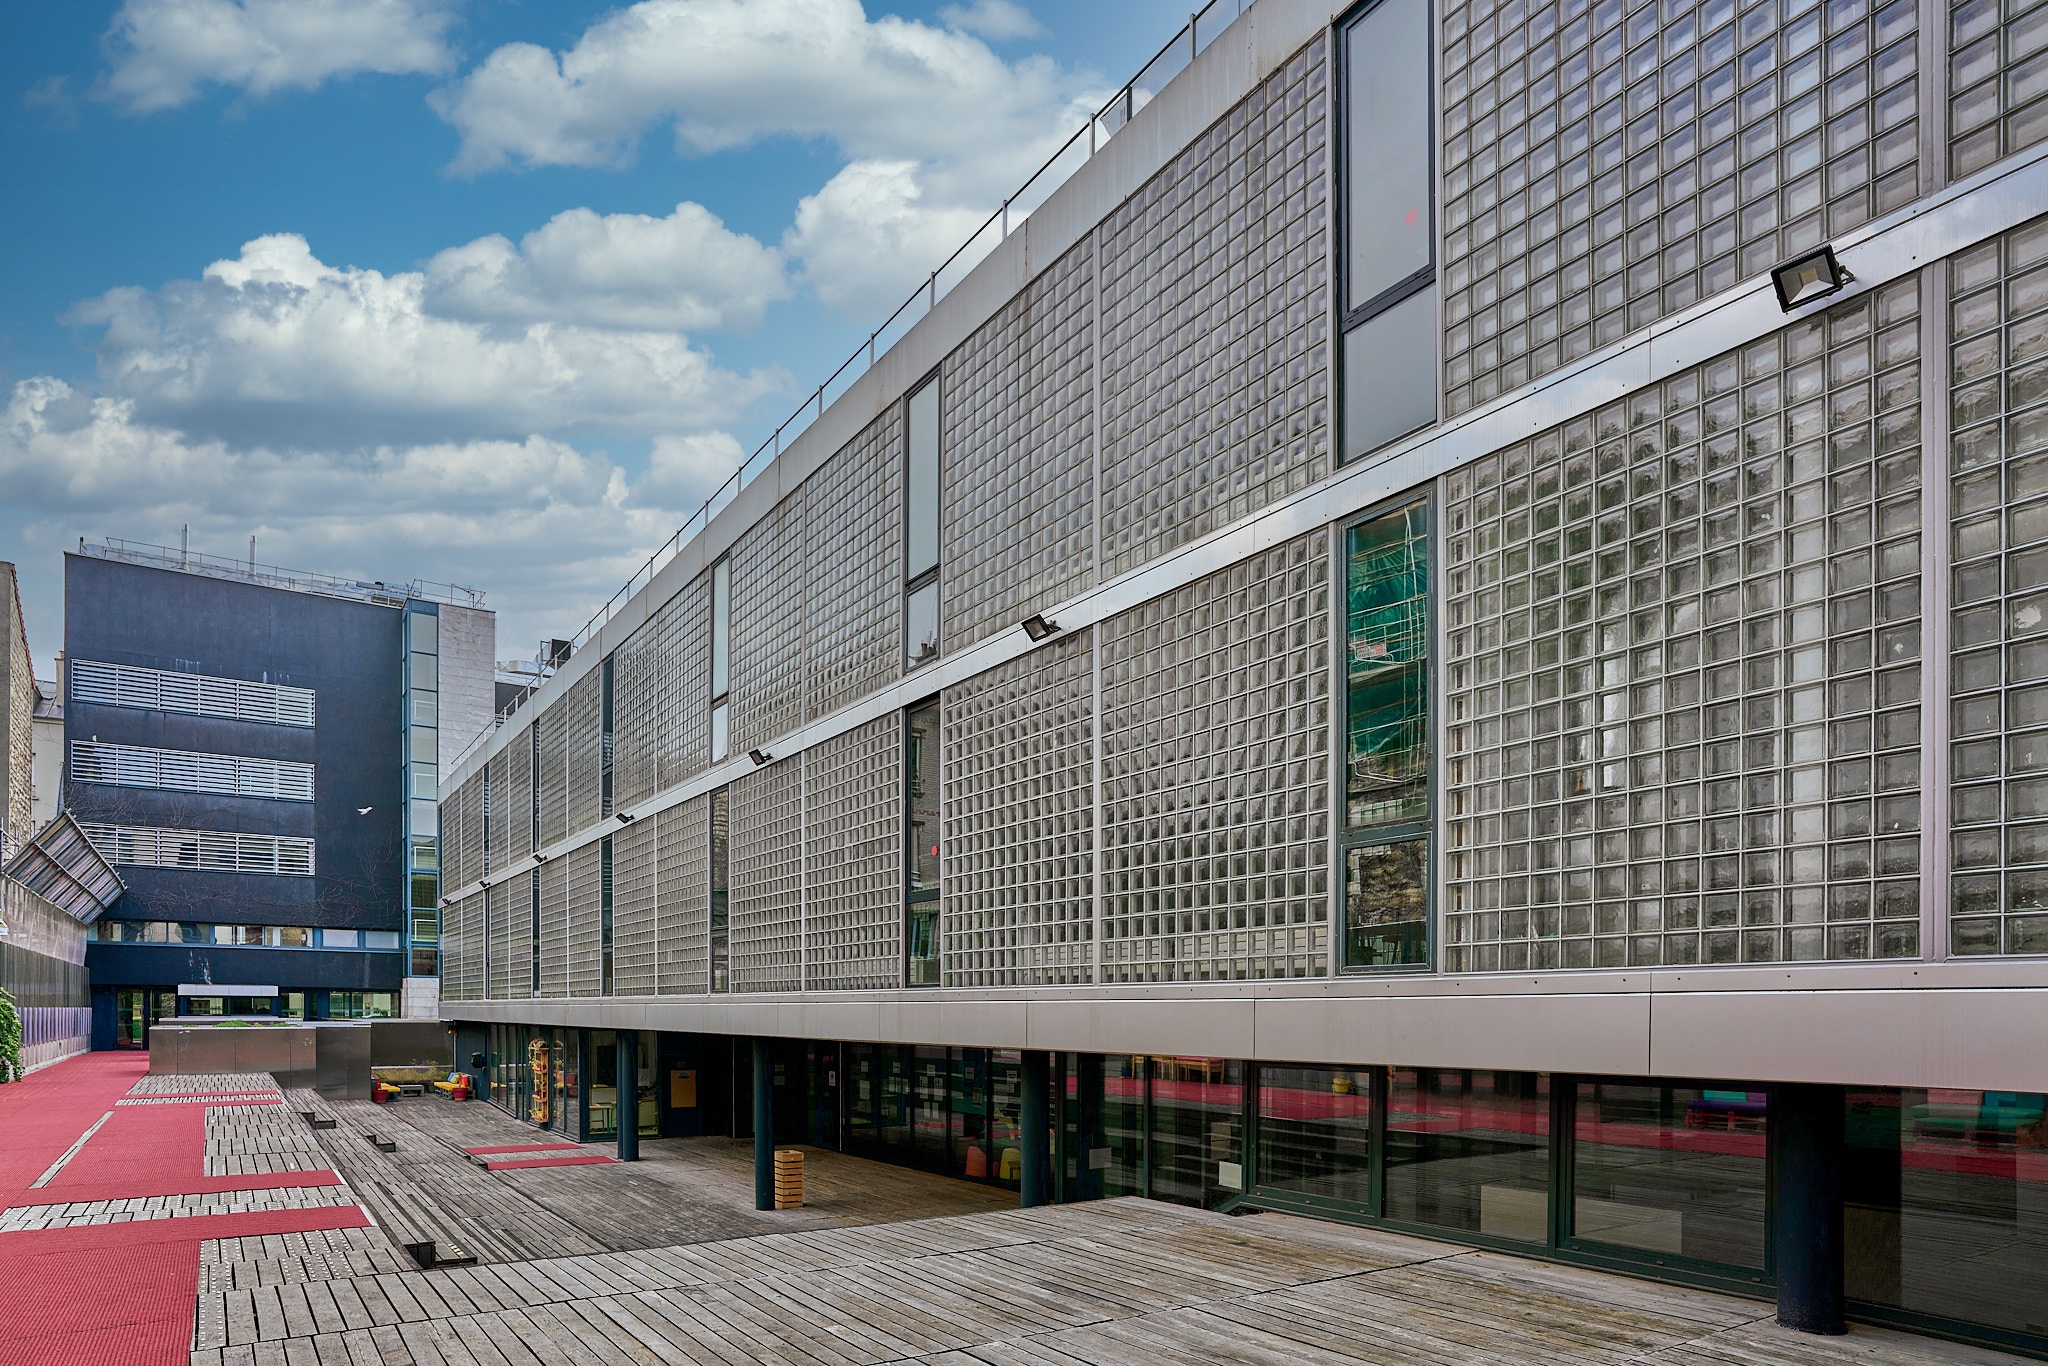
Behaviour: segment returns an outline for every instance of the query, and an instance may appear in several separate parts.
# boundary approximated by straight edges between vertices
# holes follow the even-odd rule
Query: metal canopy
[[[69,813],[60,813],[16,853],[0,872],[32,890],[87,925],[95,921],[125,892],[125,885],[111,863],[97,849]]]

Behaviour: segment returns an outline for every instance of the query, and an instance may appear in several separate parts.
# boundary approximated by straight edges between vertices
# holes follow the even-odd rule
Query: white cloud
[[[426,274],[327,266],[296,233],[253,239],[235,259],[214,262],[198,281],[113,290],[72,310],[70,321],[105,326],[98,350],[102,383],[112,397],[130,400],[140,421],[238,445],[330,449],[601,429],[637,433],[706,430],[732,420],[756,399],[784,386],[780,373],[733,374],[673,331],[607,329],[545,320],[499,325],[436,316],[425,306]]]
[[[480,587],[499,611],[502,654],[518,654],[544,634],[565,635],[581,624],[732,470],[739,448],[723,433],[664,440],[648,473],[637,480],[611,459],[547,437],[428,443],[341,453],[242,448],[218,440],[194,440],[138,420],[132,402],[82,394],[60,380],[40,377],[17,383],[0,412],[0,485],[9,491],[0,515],[0,538],[15,543],[31,602],[57,601],[58,550],[103,534],[173,545],[186,525],[197,550],[240,556],[255,532],[263,561],[353,576],[428,579]],[[37,613],[32,641],[40,658],[54,650],[61,625],[52,613]]]
[[[826,305],[852,316],[878,319],[904,300],[914,287],[986,221],[987,209],[928,199],[919,166],[906,161],[858,161],[843,169],[816,193],[803,199],[783,243],[788,253],[802,260],[803,277]],[[992,229],[985,243],[977,243],[984,253],[996,240]]]
[[[1009,0],[976,0],[972,5],[949,4],[939,11],[940,20],[952,27],[981,36],[992,41],[1004,41],[1040,35],[1045,32],[1043,25],[1024,7]]]
[[[662,219],[638,214],[599,215],[585,207],[564,211],[514,245],[497,234],[437,253],[426,266],[425,305],[445,317],[503,321],[550,321],[606,328],[700,330],[744,330],[759,325],[766,302],[789,295],[780,253],[745,235],[734,233],[701,205],[684,202]]]
[[[988,156],[1042,137],[1055,119],[1079,125],[1077,79],[1041,57],[1006,64],[972,35],[888,16],[869,22],[858,0],[646,0],[604,17],[561,54],[530,44],[507,44],[434,99],[435,107],[463,135],[456,170],[473,173],[509,164],[604,165],[626,160],[644,128],[672,122],[678,148],[687,154],[723,150],[777,134],[829,139],[853,157],[910,158]]]
[[[210,83],[235,88],[260,96],[288,88],[313,89],[328,80],[358,73],[439,73],[451,64],[443,35],[454,16],[443,0],[126,0],[105,39],[111,66],[101,84],[101,93],[139,114],[185,105]]]

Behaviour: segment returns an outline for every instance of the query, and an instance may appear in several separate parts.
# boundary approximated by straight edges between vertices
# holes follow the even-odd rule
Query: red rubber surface
[[[613,1163],[615,1159],[606,1156],[591,1154],[589,1155],[523,1160],[486,1162],[487,1170],[499,1170]]]
[[[0,1366],[187,1366],[191,1345],[202,1240],[359,1226],[370,1223],[358,1205],[153,1219],[0,1234]],[[0,1089],[0,1207],[340,1183],[333,1171],[219,1177],[203,1175],[206,1104],[276,1104],[276,1100],[236,1092],[201,1104],[116,1107],[147,1069],[146,1053],[114,1052],[79,1055]],[[104,1115],[105,1122],[46,1187],[31,1185]]]
[[[572,1151],[580,1149],[583,1145],[577,1143],[562,1142],[558,1143],[537,1143],[463,1148],[464,1153],[475,1156],[519,1152]]]

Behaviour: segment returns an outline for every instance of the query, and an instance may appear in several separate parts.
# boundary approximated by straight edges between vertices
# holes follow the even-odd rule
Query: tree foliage
[[[20,1018],[13,999],[4,989],[0,989],[0,1084],[20,1080],[25,1074],[25,1064],[22,1052],[23,1033]]]

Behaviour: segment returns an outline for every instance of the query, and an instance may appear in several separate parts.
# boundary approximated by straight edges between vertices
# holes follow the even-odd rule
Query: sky
[[[47,677],[62,640],[62,552],[103,536],[191,548],[270,564],[383,581],[421,579],[480,588],[498,615],[500,659],[531,657],[541,637],[570,635],[901,299],[1186,21],[1187,0],[1149,0],[646,0],[622,7],[536,0],[0,0],[0,558],[16,562],[36,672]]]

